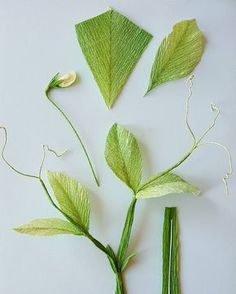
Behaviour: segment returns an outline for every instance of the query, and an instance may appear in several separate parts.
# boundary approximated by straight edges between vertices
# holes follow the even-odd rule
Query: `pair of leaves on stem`
[[[173,193],[191,193],[198,194],[200,190],[187,182],[176,174],[169,172],[163,172],[153,176],[147,180],[144,184],[141,184],[142,170],[142,160],[140,150],[137,142],[134,136],[128,130],[117,124],[114,124],[110,130],[106,142],[105,157],[109,166],[119,179],[123,181],[133,192],[137,199],[166,196],[165,195]]]
[[[91,70],[108,108],[111,108],[122,90],[130,75],[152,38],[152,35],[141,28],[132,22],[126,17],[111,8],[106,12],[80,23],[76,25],[76,32],[79,43],[86,60]],[[203,45],[204,41],[203,36],[197,25],[196,20],[185,20],[178,23],[173,27],[173,31],[162,41],[155,58],[152,68],[147,93],[159,85],[166,82],[184,77],[191,73],[200,60],[203,52]]]
[[[52,172],[48,172],[48,179],[53,190],[56,199],[63,214],[68,217],[70,221],[59,219],[54,218],[42,219],[38,219],[34,220],[30,223],[19,227],[15,229],[17,232],[29,234],[34,235],[42,235],[46,236],[60,234],[67,234],[82,235],[88,231],[89,227],[90,211],[90,207],[88,198],[88,194],[85,188],[82,186],[74,179],[61,173]]]

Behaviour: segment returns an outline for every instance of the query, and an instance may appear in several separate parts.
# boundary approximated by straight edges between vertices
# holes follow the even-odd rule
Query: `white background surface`
[[[195,17],[207,40],[206,49],[201,62],[195,71],[194,92],[191,108],[191,122],[198,135],[210,124],[212,117],[209,106],[213,100],[223,110],[216,126],[208,138],[226,144],[231,150],[235,159],[236,143],[235,139],[236,47],[236,4],[235,0],[165,1],[137,1],[132,0],[120,1],[55,1],[0,0],[0,122],[9,128],[9,140],[6,155],[15,166],[29,173],[36,173],[42,156],[41,144],[45,143],[59,150],[68,148],[72,151],[60,161],[49,155],[46,165],[47,169],[64,171],[78,179],[89,188],[92,209],[91,230],[94,235],[116,248],[131,195],[127,188],[115,177],[106,165],[103,154],[106,134],[113,123],[117,122],[129,128],[139,140],[143,156],[145,177],[174,163],[190,148],[191,141],[184,124],[184,99],[187,93],[185,79],[168,83],[155,90],[147,97],[142,98],[147,86],[150,69],[157,47],[165,35],[170,32],[173,24],[183,19]],[[183,294],[236,294],[235,270],[236,266],[236,218],[235,177],[229,182],[230,196],[225,196],[221,179],[227,169],[225,154],[216,147],[204,147],[196,152],[177,172],[201,188],[202,196],[198,198],[188,195],[174,196],[138,202],[130,251],[139,252],[136,262],[126,274],[128,293],[143,294],[161,293],[161,242],[163,211],[165,206],[178,206],[181,232],[181,281]],[[71,236],[40,238],[17,234],[11,228],[39,217],[54,217],[58,214],[49,204],[40,186],[36,181],[21,177],[10,170],[1,161],[0,166],[1,189],[0,201],[0,294],[61,294],[70,293],[109,294],[114,293],[114,278],[105,257],[85,239]],[[74,29],[74,24],[105,11],[110,6],[115,8],[155,36],[134,71],[113,109],[108,111],[79,48]],[[54,73],[77,70],[82,78],[80,84],[64,91],[54,91],[54,97],[72,119],[86,143],[100,177],[101,189],[96,188],[81,149],[62,117],[55,111],[44,97],[43,90]]]

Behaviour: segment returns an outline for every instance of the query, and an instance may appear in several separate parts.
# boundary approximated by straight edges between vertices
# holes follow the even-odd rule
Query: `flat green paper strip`
[[[136,25],[127,18],[116,11],[111,9],[104,13],[95,17],[80,23],[76,25],[76,31],[78,40],[84,55],[104,98],[106,104],[110,109],[121,91],[133,69],[150,41],[152,37],[149,33],[145,31]]]
[[[162,294],[180,294],[179,275],[179,246],[178,231],[177,210],[175,206],[170,208],[165,208],[165,212],[163,228],[163,275]]]
[[[156,87],[166,82],[184,77],[190,74],[194,69],[199,62],[203,53],[204,45],[204,38],[202,33],[198,28],[195,18],[190,20],[185,20],[178,23],[173,27],[173,31],[163,40],[159,48],[152,67],[148,89],[146,94]]]

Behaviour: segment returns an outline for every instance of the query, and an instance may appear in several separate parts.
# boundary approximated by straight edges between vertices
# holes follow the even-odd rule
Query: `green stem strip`
[[[119,272],[117,273],[116,274],[116,290],[115,294],[125,294],[125,288],[123,279],[122,275],[123,274]]]
[[[163,277],[162,290],[162,294],[180,294],[179,269],[179,246],[177,214],[177,209],[174,207],[170,208],[165,208],[164,222],[163,227]]]
[[[91,170],[95,181],[97,185],[98,186],[99,186],[99,182],[97,177],[93,166],[89,155],[86,149],[85,145],[82,140],[79,134],[68,117],[63,111],[51,98],[49,94],[49,90],[48,88],[45,92],[46,96],[48,99],[52,104],[61,114],[67,122],[71,128],[78,140],[80,144],[85,155]]]
[[[132,228],[134,217],[135,209],[137,200],[134,196],[133,198],[128,209],[126,218],[121,237],[117,255],[119,265],[119,269],[121,270],[124,262],[125,261],[128,248],[131,235]]]

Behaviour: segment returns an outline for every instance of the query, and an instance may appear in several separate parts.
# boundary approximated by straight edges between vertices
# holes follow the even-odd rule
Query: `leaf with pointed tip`
[[[135,138],[128,130],[117,124],[114,124],[110,130],[108,134],[106,142],[105,155],[106,160],[109,166],[119,179],[123,181],[129,187],[135,192],[137,190],[141,180],[142,166],[142,161],[140,152],[138,144]]]
[[[148,88],[147,93],[159,85],[168,81],[175,80],[186,76],[191,73],[196,66],[199,62],[203,53],[204,45],[204,38],[202,33],[198,28],[195,18],[190,20],[185,20],[178,23],[173,27],[173,31],[163,40],[159,48],[152,67],[149,84]]]
[[[150,34],[136,25],[123,15],[114,10],[111,9],[97,16],[82,22],[76,25],[76,31],[78,40],[83,53],[91,70],[108,108],[111,108],[129,77],[136,64],[150,41],[152,37]]]
[[[48,171],[48,179],[51,186],[54,192],[55,197],[57,200],[62,211],[70,217],[73,218],[71,219],[83,228],[83,229],[88,230],[89,227],[90,209],[87,190],[76,180],[62,173]]]
[[[121,272],[122,270],[122,272],[126,270],[130,262],[136,255],[134,252],[133,254],[129,255],[124,261],[122,265]]]
[[[164,196],[168,194],[179,193],[192,193],[198,195],[200,192],[198,188],[190,184],[183,179],[179,176],[175,174],[171,173],[167,173],[163,175],[161,174],[151,178],[144,184],[140,187],[138,193],[136,194],[136,198],[146,198],[159,197]]]
[[[48,218],[46,219],[36,219],[27,224],[14,228],[14,230],[20,233],[32,235],[43,236],[49,236],[61,234],[67,234],[82,235],[83,233],[74,225],[67,221],[59,219],[53,218]]]

